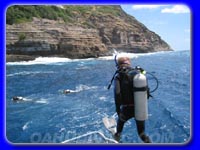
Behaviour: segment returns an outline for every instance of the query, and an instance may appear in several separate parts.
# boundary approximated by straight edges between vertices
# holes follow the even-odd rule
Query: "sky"
[[[122,9],[127,13],[130,15],[134,16],[137,20],[143,24],[150,30],[154,32],[160,36],[164,41],[168,43],[173,50],[190,50],[191,48],[191,13],[189,7],[186,6],[181,4],[177,5],[154,5],[150,4],[152,5],[121,5]]]

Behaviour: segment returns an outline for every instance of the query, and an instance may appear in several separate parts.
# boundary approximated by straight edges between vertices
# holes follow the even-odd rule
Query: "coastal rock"
[[[67,23],[61,19],[57,20],[53,20],[38,18],[34,17],[31,22],[27,22],[18,24],[6,25],[6,51],[7,55],[14,57],[16,54],[16,59],[11,60],[17,60],[17,58],[22,58],[18,55],[25,56],[23,55],[30,56],[33,58],[39,56],[53,56],[73,58],[82,58],[97,57],[102,56],[109,55],[113,53],[113,49],[120,51],[134,53],[142,53],[162,51],[166,51],[171,50],[170,46],[166,42],[162,40],[160,36],[153,32],[147,29],[144,25],[139,22],[133,17],[127,14],[122,10],[120,6],[109,6],[113,9],[117,9],[118,15],[114,15],[109,13],[103,13],[98,12],[98,9],[105,6],[91,6],[91,12],[80,14],[75,13],[74,11],[74,15],[71,19],[74,21]],[[11,59],[7,59],[8,62]]]
[[[17,55],[7,54],[6,57],[6,62],[11,62],[24,61],[28,61],[33,60],[36,58],[33,56],[21,55]]]

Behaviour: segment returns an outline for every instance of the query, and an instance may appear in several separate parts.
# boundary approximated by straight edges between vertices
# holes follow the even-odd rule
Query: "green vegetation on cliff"
[[[116,16],[120,16],[121,12],[121,8],[120,7],[112,6],[105,6],[101,7],[95,6],[81,6],[73,5],[75,6],[70,5],[66,6],[61,6],[33,5],[16,5],[12,6],[7,9],[6,18],[6,23],[11,25],[20,23],[32,21],[33,17],[50,19],[51,20],[55,20],[62,19],[66,22],[69,23],[73,23],[77,17],[91,15],[91,14],[95,15],[102,14],[108,14]]]

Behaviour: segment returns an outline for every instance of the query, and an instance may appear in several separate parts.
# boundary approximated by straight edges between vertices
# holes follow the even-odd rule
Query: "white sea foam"
[[[162,130],[166,128],[167,126],[165,123],[164,125],[159,128],[162,129]]]
[[[130,53],[117,53],[115,54],[111,55],[113,56],[108,56],[100,57],[97,59],[104,60],[112,60],[116,57],[114,56],[117,55],[117,58],[122,57],[136,58],[138,57],[138,54]]]
[[[105,96],[101,96],[100,98],[99,96],[99,100],[104,101],[106,100],[106,97]]]
[[[84,90],[97,89],[99,87],[95,86],[89,86],[81,84],[77,86],[75,91],[79,92]]]
[[[52,57],[40,57],[36,58],[36,59],[32,61],[28,61],[14,62],[8,62],[7,65],[29,65],[44,64],[50,64],[55,63],[68,62],[72,61],[71,59],[67,58]]]
[[[32,99],[28,98],[23,98],[23,101],[32,101]]]
[[[164,53],[164,52],[145,53],[130,53],[118,52],[114,52],[116,53],[112,53],[114,54],[110,56],[106,56],[97,58],[78,59],[73,59],[57,57],[39,57],[34,60],[30,61],[11,62],[8,62],[5,64],[10,65],[35,65],[42,64],[46,65],[51,64],[55,64],[59,65],[60,64],[69,62],[84,61],[89,61],[97,59],[98,60],[113,60],[116,54],[118,58],[119,57],[123,57],[126,56],[130,58],[137,58],[141,56],[146,56],[155,54]]]
[[[29,125],[33,122],[31,121],[27,121],[29,122],[26,122],[22,128],[24,130],[28,129]]]
[[[68,93],[75,93],[87,90],[96,89],[99,87],[95,86],[90,86],[81,84],[77,86],[76,86],[75,90],[69,89],[65,89],[68,91],[70,92]],[[66,90],[60,90],[57,92],[64,93],[66,93],[64,91]]]
[[[113,53],[113,55],[111,56],[105,56],[97,58],[97,59],[104,60],[113,60],[117,54],[117,58],[122,57],[128,57],[132,59],[137,58],[143,56],[157,55],[158,54],[166,53],[168,52],[160,51],[162,52],[158,52],[146,53],[132,53],[118,52]]]
[[[66,128],[61,128],[59,131],[59,133],[62,132],[66,131]]]
[[[79,59],[71,59],[67,58],[55,57],[39,57],[34,60],[30,61],[11,62],[8,62],[5,64],[10,65],[42,65],[40,64],[46,65],[51,64],[49,65],[53,64],[62,65],[64,63],[72,62],[83,61],[87,61],[94,60],[95,58]]]
[[[42,98],[43,99],[40,99],[34,102],[44,104],[48,104],[48,101],[47,100]]]
[[[52,71],[41,72],[37,71],[21,71],[23,72],[19,72],[5,75],[8,77],[17,76],[21,76],[35,74],[41,74],[42,73],[43,74],[47,73],[45,74],[55,73]]]

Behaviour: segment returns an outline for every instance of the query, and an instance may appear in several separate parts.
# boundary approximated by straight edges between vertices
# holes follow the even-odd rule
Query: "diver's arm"
[[[116,77],[114,81],[114,86],[115,84],[114,89],[114,95],[115,101],[116,111],[118,115],[120,112],[121,98],[120,87],[120,83],[118,78]]]

